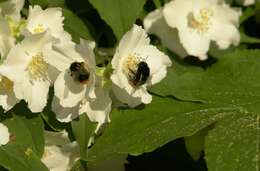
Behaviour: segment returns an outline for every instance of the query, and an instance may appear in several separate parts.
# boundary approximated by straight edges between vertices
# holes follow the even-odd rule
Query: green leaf
[[[111,114],[111,123],[100,138],[96,141],[94,145],[89,151],[89,156],[88,160],[95,162],[99,162],[103,160],[108,160],[114,154],[125,154],[138,155],[143,153],[152,151],[161,146],[175,139],[185,136],[191,136],[196,132],[222,118],[234,110],[232,107],[227,107],[219,108],[214,105],[210,104],[206,106],[202,104],[178,101],[172,98],[162,98],[154,96],[151,104],[134,109],[115,109]]]
[[[233,171],[238,170],[253,170],[259,167],[259,158],[255,157],[260,154],[256,146],[259,146],[259,139],[260,133],[256,131],[259,127],[259,122],[260,102],[260,80],[258,79],[260,76],[260,50],[239,50],[220,57],[218,62],[209,68],[198,72],[187,71],[180,75],[174,74],[174,70],[172,70],[166,80],[168,83],[167,85],[165,81],[153,90],[158,94],[175,96],[180,99],[194,101],[194,100],[199,101],[206,105],[213,104],[220,107],[233,106],[235,110],[232,114],[233,115],[223,119],[223,121],[219,121],[216,127],[208,137],[206,157],[209,164],[209,170]],[[172,76],[175,76],[174,83],[172,81]]]
[[[29,0],[29,3],[32,5],[39,5],[43,8],[47,7],[48,5],[48,0]]]
[[[35,114],[35,116],[27,117],[17,115],[13,115],[13,117],[2,122],[9,128],[9,130],[14,138],[14,143],[19,144],[31,149],[36,154],[40,157],[42,156],[44,149],[44,135],[43,137],[44,126],[42,120],[39,115]]]
[[[62,8],[66,7],[66,3],[65,0],[48,0],[48,7],[64,7]]]
[[[93,39],[88,28],[84,22],[76,15],[71,11],[67,9],[63,9],[63,14],[65,18],[64,23],[64,29],[70,33],[71,34],[74,41],[79,42],[80,38],[89,39],[87,40],[91,40]]]
[[[39,115],[35,114],[30,116],[28,115],[26,116],[14,115],[10,118],[3,121],[3,123],[8,127],[11,137],[10,142],[6,145],[0,147],[0,165],[10,170],[17,171],[22,171],[26,170],[31,171],[37,170],[44,171],[48,169],[41,163],[40,159],[43,153],[44,147],[44,138],[43,134],[44,126],[42,121]]]
[[[105,0],[107,1],[101,0],[90,0],[90,3],[96,8],[100,15],[102,19],[106,21],[106,22],[113,30],[118,40],[120,40],[120,39],[124,33],[128,31],[132,27],[139,15],[142,9],[145,2],[145,0]]]
[[[80,153],[81,159],[85,160],[87,159],[87,155],[88,143],[90,138],[94,133],[96,126],[96,124],[91,122],[88,118],[86,114],[82,114],[78,119],[72,121],[71,123],[73,132],[77,142],[78,142],[80,149]]]
[[[240,17],[240,22],[239,20],[240,24],[241,24],[251,17],[255,15],[257,10],[259,9],[255,7],[247,7],[245,11],[244,11]]]
[[[9,145],[1,146],[0,149],[0,165],[11,171],[36,171],[34,170],[41,171],[48,171],[47,167],[42,163],[37,155],[33,152],[31,148],[26,148],[23,146],[18,144],[12,143],[7,144]]]
[[[167,77],[156,89],[152,89],[153,92],[163,95],[160,97],[154,96],[151,104],[133,109],[122,109],[114,110],[111,115],[111,123],[106,131],[96,142],[89,152],[89,160],[95,162],[107,159],[114,154],[129,154],[136,155],[154,150],[170,141],[180,137],[190,136],[198,131],[215,123],[221,124],[221,119],[234,115],[242,120],[246,119],[246,114],[259,114],[260,108],[260,79],[260,50],[240,50],[228,54],[218,59],[218,62],[205,70],[195,67],[182,66],[181,64],[173,64],[177,69],[171,69]],[[254,148],[257,141],[258,133],[254,132],[254,136],[251,137],[252,134],[249,129],[243,130],[246,127],[242,124],[236,124],[239,128],[233,127],[239,135],[237,137],[248,135],[243,143],[245,147],[251,146],[252,140]],[[243,154],[246,154],[250,161],[256,160],[254,150],[246,151],[244,149]],[[255,125],[255,121],[248,121],[249,126]],[[221,133],[214,138],[222,140]],[[182,101],[171,98],[173,96],[186,101]],[[215,162],[209,160],[215,160],[209,156],[208,162]],[[221,170],[222,171],[233,171],[229,169]],[[212,149],[212,151],[217,151],[220,149]],[[252,165],[257,166],[255,161]],[[227,129],[232,130],[232,126]],[[234,134],[230,134],[230,139]],[[162,96],[171,96],[169,97],[162,97]],[[249,137],[250,141],[246,141]],[[209,145],[208,148],[213,148]]]
[[[221,106],[228,105],[232,105],[238,107],[238,108],[249,102],[255,102],[257,99],[254,94],[260,93],[260,88],[257,86],[259,82],[260,72],[259,68],[260,66],[260,50],[236,50],[236,51],[226,54],[220,58],[218,58],[218,62],[211,67],[205,70],[200,69],[196,68],[190,68],[186,70],[182,69],[187,67],[177,64],[173,63],[173,66],[179,66],[176,68],[171,68],[168,73],[167,77],[160,83],[152,88],[151,91],[157,94],[165,96],[171,95],[179,99],[190,101],[198,101],[206,103],[217,103]],[[181,70],[182,73],[179,72],[175,70]]]
[[[260,39],[258,38],[253,37],[249,36],[244,33],[240,33],[241,40],[239,41],[242,43],[248,43],[252,44],[256,43],[260,43]]]
[[[191,156],[193,159],[193,160],[197,161],[200,157],[204,148],[205,136],[207,135],[208,129],[209,128],[206,128],[202,130],[191,136],[185,137],[185,145],[188,152]]]
[[[260,160],[259,156],[260,152],[259,148],[260,144],[260,120],[259,111],[256,113],[235,113],[225,118],[220,122],[216,126],[212,131],[209,131],[209,135],[206,139],[206,154],[207,166],[210,171],[248,171],[259,170],[260,166]]]

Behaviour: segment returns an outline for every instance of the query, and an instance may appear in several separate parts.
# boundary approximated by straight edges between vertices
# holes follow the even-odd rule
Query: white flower
[[[88,100],[87,98],[83,98],[77,106],[69,108],[70,107],[65,107],[61,106],[58,98],[54,97],[52,104],[52,109],[55,113],[58,120],[62,122],[69,122],[76,118],[80,115],[86,113],[90,121],[99,123],[98,124],[95,133],[99,132],[102,125],[106,123],[110,122],[109,113],[110,115],[112,101],[109,96],[109,91],[102,87],[100,81],[97,81],[96,84],[95,90],[96,98],[92,100]]]
[[[24,0],[6,0],[8,1],[3,1],[5,2],[0,3],[0,7],[3,15],[6,16],[10,16],[12,19],[16,21],[20,20],[21,17],[20,12],[22,9],[24,5]]]
[[[133,107],[143,103],[147,104],[151,102],[152,97],[147,91],[146,87],[152,85],[161,81],[166,75],[167,71],[167,67],[171,66],[171,62],[168,56],[161,52],[154,46],[150,45],[150,41],[148,37],[146,32],[140,27],[134,24],[133,28],[124,35],[120,42],[116,52],[112,60],[112,67],[114,70],[111,76],[111,78],[114,84],[113,88],[115,96],[121,101],[127,104],[131,107]]]
[[[78,160],[80,156],[79,153],[79,149],[78,145],[75,141],[70,143],[67,132],[53,132],[45,131],[45,146],[44,153],[42,158],[42,162],[47,166],[50,171],[69,171],[72,167],[74,163]]]
[[[28,16],[26,28],[24,32],[25,36],[27,36],[31,34],[37,34],[47,31],[45,30],[49,30],[52,36],[62,41],[71,40],[71,36],[65,31],[64,32],[63,23],[64,18],[62,15],[62,9],[60,8],[48,8],[44,10],[40,7],[40,6],[36,5],[34,7],[30,6],[29,9],[29,14]]]
[[[4,124],[0,123],[0,146],[3,145],[7,144],[8,143],[10,139],[10,135],[8,129]]]
[[[20,43],[13,47],[7,57],[3,63],[0,67],[0,73],[12,81],[14,85],[14,93],[18,99],[23,99],[27,102],[29,107],[32,112],[41,112],[46,105],[48,96],[49,88],[55,78],[56,74],[55,69],[47,64],[44,60],[42,50],[45,45],[52,43],[53,38],[46,32],[44,33],[30,36],[26,38]]]
[[[0,75],[0,106],[2,106],[5,111],[7,111],[11,109],[14,105],[20,101],[15,97],[15,95],[13,91],[13,82],[6,77]]]
[[[93,46],[91,47],[89,42],[81,40],[80,46],[75,45],[73,42],[68,41],[64,43],[56,44],[52,46],[51,44],[45,48],[43,52],[45,60],[51,65],[58,69],[60,73],[56,80],[54,84],[54,92],[55,96],[59,99],[61,106],[66,107],[73,107],[78,105],[83,99],[87,98],[88,100],[93,99],[96,97],[94,90],[95,86],[95,57],[93,51]]]
[[[255,0],[244,0],[244,1],[243,5],[246,6],[253,5],[255,2]]]
[[[238,30],[240,11],[233,9],[222,0],[174,0],[165,5],[163,12],[164,17],[168,25],[172,28],[176,28],[178,31],[180,41],[186,51],[190,55],[196,56],[203,60],[207,59],[207,53],[209,49],[211,40],[216,42],[220,49],[224,49],[228,48],[231,44],[236,45],[240,42],[240,35]]]
[[[0,32],[0,60],[2,60],[6,57],[9,52],[11,48],[15,46],[15,42],[16,42],[14,38],[12,36],[11,31],[8,24],[8,22],[0,13],[0,29],[1,27]]]
[[[163,45],[164,45],[169,49],[174,52],[178,55],[183,58],[187,56],[187,53],[180,42],[177,29],[169,27],[166,22],[164,18],[162,13],[162,9],[158,9],[150,13],[145,17],[143,22],[145,30],[149,33],[154,34],[159,37]]]

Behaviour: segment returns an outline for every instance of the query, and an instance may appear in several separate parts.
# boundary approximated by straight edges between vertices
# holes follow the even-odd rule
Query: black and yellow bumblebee
[[[87,84],[89,80],[90,76],[90,73],[85,66],[85,63],[83,62],[73,62],[70,66],[70,71],[71,75],[76,82],[80,82],[82,84]]]
[[[130,84],[136,87],[140,86],[144,84],[145,84],[148,79],[150,75],[150,69],[147,63],[143,61],[141,61],[141,62],[137,64],[137,68],[136,71],[131,70],[131,69],[129,70],[130,72],[128,76],[129,76],[129,80]]]

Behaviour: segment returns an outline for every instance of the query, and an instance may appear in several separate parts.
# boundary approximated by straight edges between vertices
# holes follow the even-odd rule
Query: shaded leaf
[[[106,22],[113,30],[118,40],[122,37],[123,34],[130,30],[133,25],[138,17],[142,9],[145,2],[145,0],[127,0],[129,1],[123,0],[105,0],[107,1],[99,0],[90,0],[90,3],[96,8],[100,15],[102,19],[106,21]]]

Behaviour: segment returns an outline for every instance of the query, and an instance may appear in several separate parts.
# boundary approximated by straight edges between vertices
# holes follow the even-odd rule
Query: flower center
[[[138,68],[138,64],[142,61],[142,58],[137,54],[130,54],[125,61],[123,65],[123,72],[127,75],[132,72],[136,72]]]
[[[41,80],[43,81],[48,80],[48,73],[47,75],[48,68],[48,64],[44,61],[42,53],[37,53],[39,54],[33,55],[31,60],[27,68],[27,70],[31,79],[34,80]]]
[[[146,83],[150,75],[150,69],[148,65],[139,55],[135,54],[133,55],[129,55],[123,65],[123,71],[126,75],[129,82],[133,87],[138,87]]]
[[[38,24],[33,30],[34,33],[43,33],[45,30],[44,26],[42,25],[44,24]]]
[[[0,85],[1,89],[2,89],[9,92],[13,90],[13,82],[6,77],[5,76],[1,76],[0,79]]]
[[[193,29],[197,31],[197,33],[201,34],[206,33],[209,29],[211,25],[211,23],[210,21],[213,15],[213,12],[211,10],[207,9],[201,9],[198,14],[199,15],[194,15],[194,13],[190,13],[188,17],[188,26]]]

